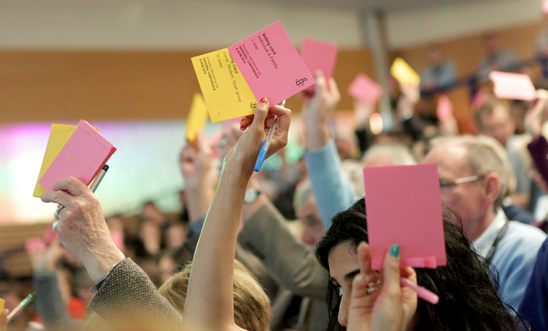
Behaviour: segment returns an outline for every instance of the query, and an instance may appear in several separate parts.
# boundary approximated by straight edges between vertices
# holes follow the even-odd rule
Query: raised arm
[[[328,229],[331,224],[331,218],[337,213],[349,207],[355,200],[353,189],[342,168],[341,161],[336,151],[335,145],[329,134],[328,121],[341,98],[335,81],[331,78],[328,86],[327,81],[320,71],[316,75],[316,90],[314,95],[306,100],[303,108],[302,115],[304,125],[306,150],[304,156],[313,191],[324,227]]]
[[[268,153],[269,156],[286,145],[291,114],[289,110],[278,106],[268,109],[268,100],[264,97],[258,104],[251,124],[240,138],[237,144],[225,157],[218,187],[206,219],[194,257],[193,265],[183,317],[183,321],[186,330],[235,330],[240,329],[234,322],[233,285],[233,266],[235,254],[236,240],[239,230],[246,187],[252,174],[259,151],[268,131],[274,120],[274,115],[279,116],[279,124],[275,131]]]

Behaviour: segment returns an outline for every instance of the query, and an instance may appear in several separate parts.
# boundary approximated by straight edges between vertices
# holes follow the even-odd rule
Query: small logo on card
[[[305,86],[304,85],[307,80],[307,78],[302,78],[300,79],[296,79],[296,85],[299,87]]]

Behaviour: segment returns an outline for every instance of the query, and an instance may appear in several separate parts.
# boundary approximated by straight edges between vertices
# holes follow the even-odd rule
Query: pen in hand
[[[278,122],[278,116],[275,116],[273,123],[268,133],[267,137],[263,143],[260,150],[259,155],[256,162],[254,170],[255,172],[259,172],[265,159],[268,152],[268,150]],[[285,100],[284,100],[279,104],[282,107],[286,106],[285,105]]]

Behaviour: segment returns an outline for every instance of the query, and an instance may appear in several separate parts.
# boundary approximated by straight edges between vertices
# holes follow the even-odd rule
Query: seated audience
[[[455,210],[462,219],[464,231],[477,253],[485,258],[487,262],[495,267],[498,271],[500,286],[498,293],[501,299],[515,309],[519,307],[534,265],[537,252],[546,236],[542,231],[531,226],[508,220],[501,208],[509,188],[509,165],[501,146],[493,138],[487,137],[460,136],[456,137],[439,138],[432,149],[425,157],[423,163],[437,163],[442,201]]]
[[[421,74],[421,90],[425,91],[429,91],[447,88],[451,87],[456,81],[456,68],[454,62],[446,58],[443,53],[441,46],[437,44],[429,46],[427,56],[428,60],[428,64]]]
[[[483,45],[485,49],[486,55],[479,64],[476,75],[478,82],[483,82],[489,80],[489,73],[494,70],[497,71],[512,71],[518,69],[518,59],[513,51],[500,48],[499,39],[496,33],[490,32],[483,35]]]

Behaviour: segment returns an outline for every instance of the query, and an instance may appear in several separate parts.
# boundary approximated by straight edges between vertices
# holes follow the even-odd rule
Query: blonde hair
[[[234,320],[237,326],[249,331],[262,331],[269,330],[270,310],[270,301],[262,288],[254,276],[239,262],[235,260],[234,263],[233,291],[234,305]],[[167,299],[172,306],[182,314],[184,309],[192,264],[188,263],[183,270],[177,273],[163,284],[158,290],[159,294]]]

